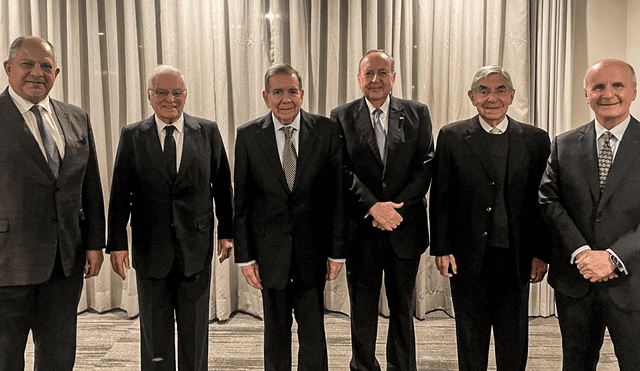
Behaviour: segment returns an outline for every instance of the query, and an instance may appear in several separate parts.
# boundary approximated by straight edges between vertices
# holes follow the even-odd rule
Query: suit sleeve
[[[571,254],[578,248],[588,244],[585,238],[581,233],[563,206],[564,200],[564,196],[561,189],[561,171],[559,163],[559,148],[558,138],[556,137],[551,146],[551,152],[541,182],[538,195],[538,200],[542,213],[544,219],[551,232],[560,241],[560,246],[555,246],[560,249],[562,258],[569,262]]]
[[[211,196],[215,201],[215,211],[218,222],[218,239],[228,239],[232,238],[233,210],[233,192],[231,184],[231,173],[227,155],[217,124],[214,128],[211,141],[211,151],[212,155],[210,177]]]
[[[430,254],[434,256],[442,256],[452,254],[451,243],[449,240],[449,228],[451,187],[450,176],[451,162],[450,158],[451,154],[446,130],[441,129],[438,138],[437,149],[433,169],[434,174],[432,184],[429,209],[430,213],[431,235],[431,241]]]
[[[83,182],[82,197],[83,201],[82,204],[85,219],[82,223],[83,231],[83,241],[86,249],[91,250],[102,250],[105,246],[105,217],[104,202],[94,139],[93,134],[88,115],[87,114],[86,119],[88,137],[89,153],[86,170]]]
[[[130,133],[124,127],[121,131],[114,167],[111,188],[108,222],[108,232],[107,252],[128,250],[127,226],[131,212],[131,196],[132,188],[131,184],[134,171],[132,163],[132,153],[133,145]]]
[[[257,259],[249,240],[250,232],[249,210],[252,209],[250,197],[254,193],[250,188],[248,170],[248,156],[246,148],[245,139],[242,130],[238,130],[236,138],[234,161],[234,205],[235,209],[233,229],[234,245],[234,258],[236,263],[244,263]]]
[[[345,210],[345,200],[346,194],[345,173],[343,169],[344,150],[340,127],[334,120],[332,124],[333,129],[331,139],[331,161],[332,173],[334,177],[333,185],[334,189],[330,191],[335,195],[333,209],[333,229],[332,247],[328,257],[338,259],[346,258],[346,248],[347,230]]]
[[[537,258],[548,263],[550,259],[551,243],[551,236],[540,209],[534,207],[530,212],[535,214],[533,220],[535,224],[530,229],[535,233],[532,238],[536,241],[533,246],[533,257]],[[540,134],[540,138],[537,144],[534,148],[536,152],[536,171],[534,179],[541,179],[544,175],[547,163],[550,153],[550,143],[548,134],[545,132]],[[527,194],[527,205],[536,205],[538,202],[538,194],[539,182],[528,185]]]

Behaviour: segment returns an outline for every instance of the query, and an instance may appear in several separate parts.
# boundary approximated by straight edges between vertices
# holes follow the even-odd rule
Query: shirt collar
[[[175,126],[177,132],[182,133],[184,128],[184,113],[181,113],[180,117],[174,122],[171,125]],[[159,135],[164,129],[166,125],[167,127],[168,125],[160,119],[157,115],[158,114],[154,114],[156,124],[156,128]]]
[[[508,127],[508,119],[506,115],[505,115],[504,119],[496,126],[500,131],[502,133],[506,132],[506,131]],[[488,133],[490,133],[492,128],[479,114],[479,119],[481,127]]]
[[[629,125],[631,116],[628,114],[627,118],[610,130],[608,130],[601,125],[596,118],[595,120],[596,124],[595,126],[596,134],[596,140],[598,140],[604,132],[609,131],[615,136],[617,140],[621,140],[624,133]]]
[[[11,86],[9,86],[9,93],[12,99],[21,113],[23,114],[30,110],[34,104],[27,100],[19,96]],[[49,96],[48,95],[40,102],[36,104],[40,106],[48,112],[53,113]]]
[[[390,101],[389,95],[388,95],[383,104],[379,107],[382,112],[382,114],[384,114],[388,116]],[[368,107],[370,115],[373,115],[373,111],[376,109],[369,101],[365,96],[365,101]]]
[[[284,125],[277,119],[273,113],[272,111],[271,114],[274,125],[274,130],[277,132],[282,128],[285,126],[292,127],[299,131],[300,129],[300,112],[298,112],[298,113],[294,119],[290,124]]]

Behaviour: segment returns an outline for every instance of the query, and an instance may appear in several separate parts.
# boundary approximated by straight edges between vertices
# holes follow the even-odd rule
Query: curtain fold
[[[431,109],[434,137],[443,125],[477,114],[466,95],[476,69],[487,64],[501,64],[511,73],[517,93],[509,114],[516,119],[541,126],[554,135],[570,127],[570,95],[564,92],[570,84],[571,8],[569,0],[536,1],[520,0],[332,0],[325,1],[291,0],[36,0],[24,1],[0,0],[0,43],[7,51],[12,40],[19,35],[39,35],[51,41],[57,49],[57,61],[61,71],[51,96],[85,108],[91,117],[107,206],[111,179],[121,127],[152,115],[146,89],[148,73],[158,64],[170,64],[184,72],[188,91],[185,112],[218,122],[232,166],[235,131],[241,124],[268,112],[261,96],[264,71],[273,63],[285,61],[300,71],[306,92],[303,109],[326,116],[336,106],[362,96],[356,79],[360,57],[369,49],[384,49],[394,57],[397,76],[393,92],[394,96],[422,101]],[[260,292],[249,287],[235,265],[228,260],[222,264],[213,258],[210,318],[225,320],[237,309],[261,317],[262,311]],[[132,317],[138,313],[134,270],[129,270],[124,281],[112,272],[107,254],[100,275],[86,281],[79,308],[100,311],[122,308]],[[432,256],[423,255],[416,283],[416,316],[421,319],[430,311],[442,309],[453,316],[448,280],[438,274]],[[327,310],[349,313],[349,302],[344,271],[336,281],[327,283],[325,297]],[[546,284],[532,286],[532,315],[554,314],[553,293]],[[384,315],[388,310],[382,297],[379,309]]]

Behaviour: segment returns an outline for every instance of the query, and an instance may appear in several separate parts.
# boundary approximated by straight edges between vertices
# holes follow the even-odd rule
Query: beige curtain
[[[477,114],[466,94],[475,71],[485,64],[501,64],[511,73],[517,93],[509,114],[516,119],[531,122],[530,116],[552,133],[562,124],[562,117],[552,120],[540,116],[547,108],[533,108],[551,83],[555,93],[548,98],[554,102],[562,92],[562,79],[569,71],[558,69],[558,58],[571,59],[565,54],[535,60],[553,70],[531,70],[531,55],[543,53],[532,47],[529,15],[548,8],[531,6],[528,0],[165,0],[0,0],[0,44],[6,52],[11,41],[19,35],[37,35],[50,40],[57,48],[57,62],[62,71],[52,92],[53,97],[82,107],[89,112],[94,128],[106,205],[120,128],[153,114],[146,98],[146,81],[149,71],[158,64],[171,64],[185,73],[188,92],[185,112],[218,121],[231,162],[236,127],[268,111],[261,97],[264,71],[274,62],[288,62],[301,72],[306,93],[303,109],[325,115],[336,106],[361,96],[356,79],[358,61],[365,51],[379,48],[387,50],[395,58],[397,75],[393,95],[425,102],[431,109],[435,135],[442,125]],[[237,309],[260,317],[262,310],[260,293],[248,286],[233,262],[218,263],[214,258],[211,291],[211,319],[226,319]],[[113,274],[107,257],[99,276],[86,281],[79,311],[89,308],[99,311],[122,308],[132,317],[138,313],[134,271],[129,271],[125,281]],[[437,273],[433,259],[426,254],[422,258],[416,286],[416,316],[421,319],[430,311],[441,309],[453,315],[448,282]],[[350,312],[345,276],[343,272],[336,281],[326,284],[326,309],[346,313]],[[531,313],[535,315],[553,315],[553,294],[545,283],[533,287]],[[565,14],[545,13],[552,20],[562,16],[563,22],[552,22],[555,29],[540,20],[534,25],[554,34],[544,36],[567,44],[570,19]],[[382,298],[379,308],[383,314],[389,312]]]

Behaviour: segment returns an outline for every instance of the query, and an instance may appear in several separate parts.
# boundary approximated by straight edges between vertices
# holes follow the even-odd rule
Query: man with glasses
[[[183,75],[175,68],[164,65],[158,67],[148,80],[148,98],[156,114],[144,120],[127,126],[122,129],[114,167],[109,212],[109,233],[107,245],[113,269],[121,278],[126,279],[124,267],[129,268],[128,241],[126,227],[131,217],[133,267],[136,271],[140,317],[142,370],[176,370],[174,343],[174,316],[178,331],[178,364],[180,370],[208,370],[208,356],[209,295],[213,252],[214,218],[213,200],[218,224],[218,241],[217,254],[221,263],[232,254],[232,195],[230,170],[226,153],[216,122],[191,116],[183,112],[187,94]]]
[[[537,204],[537,191],[549,152],[549,139],[546,131],[520,123],[507,116],[507,110],[516,95],[508,72],[499,66],[486,66],[479,69],[467,94],[480,115],[448,125],[441,129],[437,141],[435,168],[430,201],[432,241],[430,254],[436,256],[436,265],[442,276],[449,277],[455,314],[459,370],[487,370],[490,339],[493,327],[497,370],[525,370],[527,357],[529,283],[543,280],[550,246],[549,236]]]

